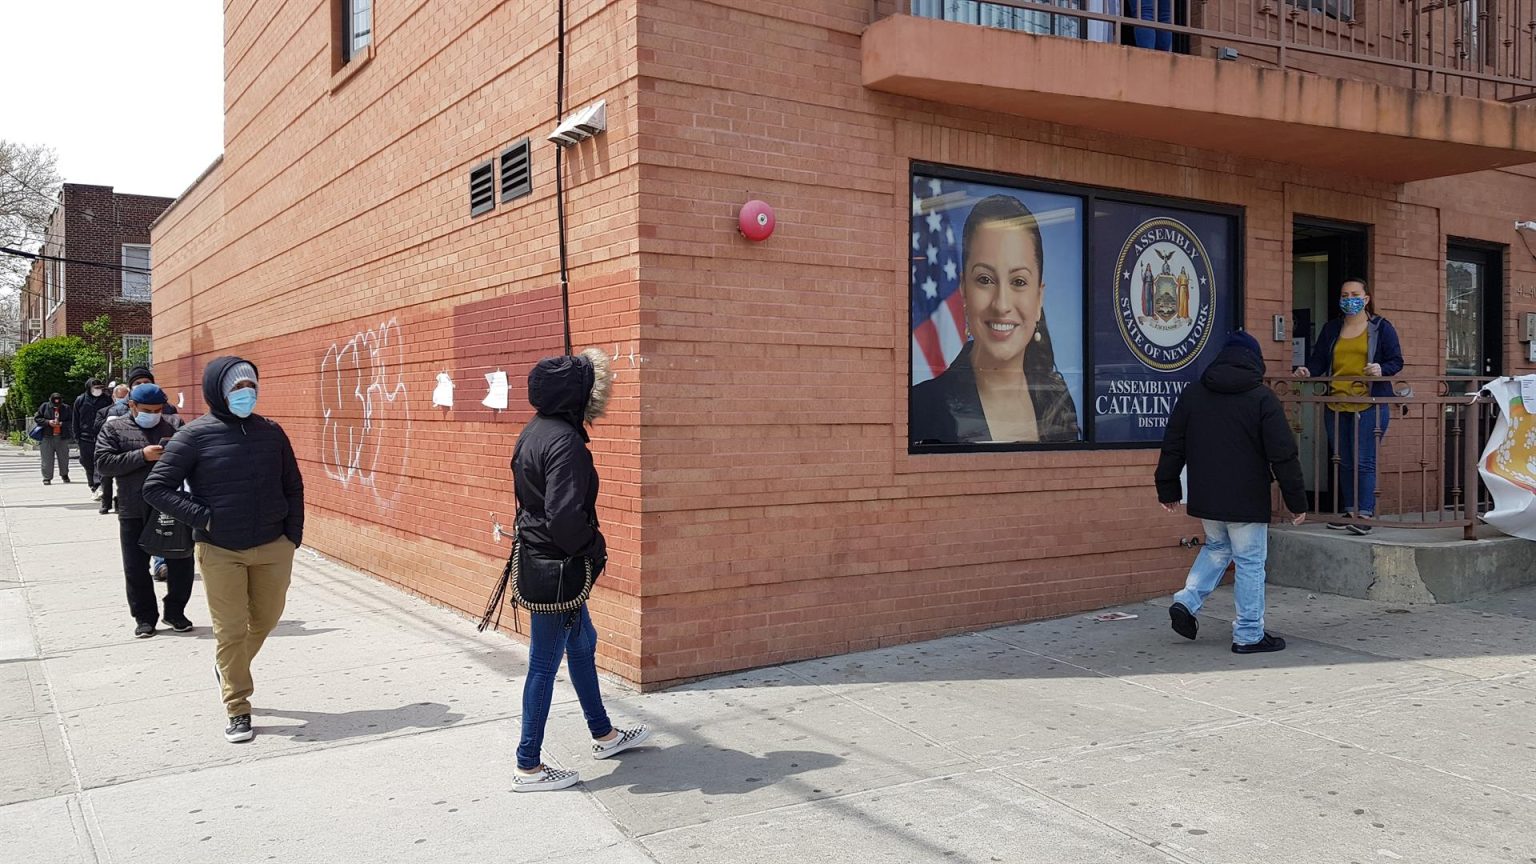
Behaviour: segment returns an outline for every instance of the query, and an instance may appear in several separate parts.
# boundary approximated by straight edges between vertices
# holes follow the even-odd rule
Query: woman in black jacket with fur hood
[[[599,572],[606,559],[606,547],[595,512],[599,483],[584,425],[603,415],[611,389],[610,359],[598,349],[589,349],[578,355],[545,358],[530,373],[528,381],[529,401],[538,413],[521,432],[511,461],[519,510],[516,529],[528,555],[558,561],[588,557]],[[530,613],[528,673],[523,694],[522,726],[514,788],[519,792],[561,789],[579,782],[578,772],[548,767],[541,760],[542,740],[562,654],[566,656],[571,679],[593,739],[593,758],[606,758],[644,742],[650,734],[645,725],[622,729],[612,726],[602,703],[595,663],[597,633],[585,604],[576,612],[565,614]]]

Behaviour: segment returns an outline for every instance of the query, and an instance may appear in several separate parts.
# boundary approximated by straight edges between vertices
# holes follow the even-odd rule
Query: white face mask
[[[92,388],[91,393],[93,397],[98,397],[102,396],[104,392],[104,388]]]

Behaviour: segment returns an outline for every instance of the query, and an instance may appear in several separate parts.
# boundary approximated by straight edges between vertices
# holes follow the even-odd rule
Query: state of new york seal
[[[1215,314],[1213,299],[1213,273],[1209,259],[1197,235],[1181,222],[1169,217],[1146,220],[1129,235],[1118,257],[1113,300],[1122,337],[1140,362],[1153,369],[1169,372],[1183,368],[1199,356],[1209,339]]]

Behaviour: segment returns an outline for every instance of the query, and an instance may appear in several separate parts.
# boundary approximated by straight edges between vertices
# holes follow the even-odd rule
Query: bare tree
[[[56,206],[61,179],[57,171],[55,154],[47,147],[27,145],[0,139],[0,246],[32,251],[41,247],[48,237],[50,220]],[[0,253],[0,334],[15,336],[19,328],[20,297],[31,263],[30,259]]]

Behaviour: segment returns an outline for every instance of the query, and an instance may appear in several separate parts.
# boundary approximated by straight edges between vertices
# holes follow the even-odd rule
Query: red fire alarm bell
[[[774,212],[770,205],[760,200],[751,200],[742,206],[739,216],[739,229],[742,235],[751,241],[760,242],[769,238],[773,233],[775,226]]]

